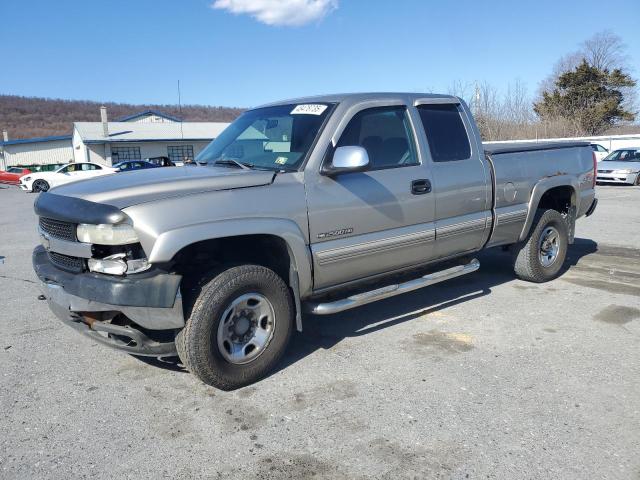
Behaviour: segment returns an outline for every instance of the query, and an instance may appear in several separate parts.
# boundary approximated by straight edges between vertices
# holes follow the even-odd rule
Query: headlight
[[[632,169],[624,169],[620,170],[614,170],[614,172],[612,173],[619,174],[627,174],[634,173]]]
[[[148,270],[152,265],[148,263],[146,258],[130,260],[127,260],[125,253],[119,253],[100,259],[92,258],[88,260],[88,266],[90,271],[100,273],[115,275],[120,275],[138,273]]]
[[[31,177],[29,176],[25,177],[23,177],[19,180],[27,182],[31,180]]]
[[[97,244],[102,245],[125,245],[139,242],[138,236],[132,226],[127,224],[121,224],[117,225],[105,224],[94,225],[88,224],[79,224],[77,227],[77,237],[80,242]]]

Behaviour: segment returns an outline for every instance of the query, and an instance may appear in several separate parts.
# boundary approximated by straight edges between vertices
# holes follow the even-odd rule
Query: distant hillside
[[[181,115],[177,105],[160,105],[142,104],[138,105],[114,103],[102,103],[90,101],[77,101],[5,95],[0,95],[0,130],[7,130],[11,139],[38,137],[71,134],[73,121],[100,121],[99,107],[103,105],[107,107],[109,120],[114,121],[118,118],[147,110],[157,110],[170,115],[180,117],[187,121],[217,121],[228,122],[236,118],[244,110],[239,108],[219,107],[214,107],[199,105],[189,105],[183,106]]]

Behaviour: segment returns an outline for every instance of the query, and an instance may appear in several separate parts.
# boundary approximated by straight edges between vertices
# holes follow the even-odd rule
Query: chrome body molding
[[[498,214],[496,220],[496,226],[508,224],[518,222],[525,222],[527,215],[528,211],[525,207],[525,209],[514,211],[502,213]]]
[[[446,238],[485,229],[487,226],[487,218],[480,218],[472,220],[440,227],[437,227],[436,235],[438,239]]]
[[[317,261],[320,266],[352,259],[364,256],[387,252],[391,250],[408,247],[435,241],[435,230],[431,229],[430,230],[401,235],[393,237],[370,241],[342,247],[321,251],[317,253]]]

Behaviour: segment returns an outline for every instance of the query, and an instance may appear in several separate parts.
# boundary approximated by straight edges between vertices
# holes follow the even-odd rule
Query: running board
[[[402,294],[473,272],[479,269],[481,263],[476,259],[472,259],[468,264],[453,267],[426,275],[403,283],[390,285],[366,292],[356,294],[340,300],[324,303],[308,303],[307,308],[309,312],[317,315],[324,315],[333,314],[380,300]]]

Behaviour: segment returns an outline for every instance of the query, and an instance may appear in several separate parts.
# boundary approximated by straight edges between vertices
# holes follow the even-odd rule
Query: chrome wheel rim
[[[549,267],[557,260],[560,247],[560,235],[556,228],[548,225],[543,231],[539,243],[539,260],[543,267]]]
[[[248,293],[235,298],[223,313],[218,327],[217,338],[218,347],[224,359],[233,364],[245,364],[254,360],[263,353],[271,341],[275,328],[275,314],[271,302],[263,295],[256,293]]]
[[[45,182],[38,180],[34,183],[34,190],[36,190],[38,192],[47,192],[48,190],[47,184]]]

